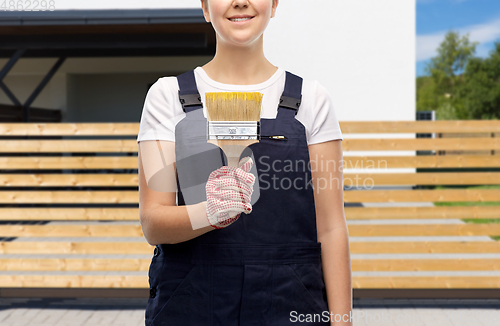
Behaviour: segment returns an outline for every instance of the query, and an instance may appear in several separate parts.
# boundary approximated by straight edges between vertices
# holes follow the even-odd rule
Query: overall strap
[[[194,74],[194,70],[191,70],[177,76],[179,87],[179,99],[181,103],[183,110],[186,114],[196,111],[203,108],[200,95],[198,91],[196,83]],[[202,114],[202,110],[197,112]]]
[[[286,76],[284,90],[282,95],[280,99],[279,107],[278,108],[277,119],[289,119],[294,118],[297,113],[300,106],[302,94],[301,95],[302,89],[303,79],[295,74],[286,71]]]

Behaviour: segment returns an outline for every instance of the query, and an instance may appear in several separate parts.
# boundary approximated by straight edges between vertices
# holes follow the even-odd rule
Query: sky
[[[480,57],[488,57],[490,52],[494,47],[495,41],[500,41],[500,0],[416,0],[416,31],[417,35],[416,40],[416,70],[417,76],[425,75],[425,66],[431,58],[435,56],[440,43],[444,40],[445,34],[450,30],[458,31],[460,36],[469,34],[469,40],[479,42],[476,48],[475,56]]]

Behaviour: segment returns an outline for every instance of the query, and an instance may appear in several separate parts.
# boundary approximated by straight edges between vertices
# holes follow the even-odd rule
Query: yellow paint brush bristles
[[[261,113],[261,106],[263,94],[258,92],[210,92],[205,94],[206,96],[207,118],[210,121],[259,121]]]

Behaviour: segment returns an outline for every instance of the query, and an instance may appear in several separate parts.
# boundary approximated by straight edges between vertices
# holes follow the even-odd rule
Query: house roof
[[[130,24],[148,24],[205,23],[202,10],[201,9],[144,9],[122,10],[106,9],[108,10],[66,10],[44,11],[0,11],[0,26],[36,26],[59,25],[91,25]]]
[[[215,54],[215,33],[210,23],[205,22],[202,9],[136,9],[132,10],[63,10],[34,12],[30,11],[0,11],[0,57],[10,57],[20,49],[25,49],[21,57],[73,57],[110,56],[117,57],[136,56],[209,55]]]

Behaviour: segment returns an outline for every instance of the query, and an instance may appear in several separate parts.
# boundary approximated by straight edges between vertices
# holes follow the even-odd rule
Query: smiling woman
[[[236,47],[240,49],[238,56],[249,56],[248,46],[252,46],[255,49],[254,54],[261,52],[263,34],[271,18],[273,18],[278,4],[278,0],[201,0],[203,10],[206,21],[211,23],[216,32],[217,46],[217,51],[224,53],[235,52],[225,50],[226,46],[234,49]],[[266,61],[262,54],[258,56],[259,61]],[[248,63],[253,62],[245,59],[245,63],[249,69]],[[236,18],[246,18],[247,19],[238,19]],[[245,50],[241,47],[247,47]]]
[[[348,235],[343,206],[343,185],[325,187],[321,180],[343,180],[340,167],[329,171],[309,168],[314,158],[320,158],[316,165],[322,166],[331,161],[342,167],[341,131],[329,92],[316,80],[306,79],[274,65],[264,56],[263,34],[278,7],[278,0],[201,0],[205,20],[211,23],[216,33],[216,54],[207,64],[179,75],[161,78],[149,89],[145,102],[138,141],[156,141],[148,147],[139,145],[140,175],[140,217],[144,235],[156,248],[149,272],[150,296],[146,311],[146,325],[209,325],[218,326],[253,325],[283,326],[296,324],[293,314],[315,316],[308,325],[330,325],[329,321],[316,316],[328,316],[330,311],[349,317],[352,306]],[[263,94],[260,121],[261,138],[259,142],[246,147],[240,157],[251,157],[254,164],[250,170],[240,166],[234,174],[223,173],[229,168],[220,163],[224,155],[218,146],[206,141],[207,118],[205,95],[211,92],[258,92]],[[229,218],[230,223],[209,224],[210,216],[223,213],[224,207],[232,208],[237,200],[232,191],[241,191],[247,198],[259,194],[257,201],[251,201],[251,211]],[[159,149],[165,154],[156,156],[161,160],[151,172],[142,171],[152,167],[147,151]],[[260,182],[244,187],[241,181],[253,174]],[[153,191],[149,185],[166,192]],[[353,325],[349,320],[341,325]]]

